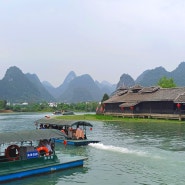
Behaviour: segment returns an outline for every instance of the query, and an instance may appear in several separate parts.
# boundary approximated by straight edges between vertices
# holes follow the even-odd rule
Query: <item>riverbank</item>
[[[0,110],[0,113],[12,113],[14,111],[10,110]]]
[[[112,121],[116,122],[114,121],[129,122],[140,122],[144,123],[157,122],[166,122],[177,123],[182,122],[180,123],[185,123],[185,121],[173,120],[160,119],[146,118],[130,118],[124,117],[126,118],[114,116],[108,115],[103,115],[89,114],[85,114],[83,115],[71,115],[67,116],[69,115],[63,116],[57,116],[56,119],[78,120],[82,120],[97,121]]]

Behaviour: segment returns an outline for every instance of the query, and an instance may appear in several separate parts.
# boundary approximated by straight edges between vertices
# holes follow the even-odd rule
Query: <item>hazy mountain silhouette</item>
[[[58,100],[64,102],[74,103],[78,102],[95,101],[100,101],[103,95],[101,92],[100,88],[96,85],[93,79],[87,74],[83,75],[82,75],[75,78],[70,81],[67,81],[67,86],[63,92],[62,93]]]
[[[144,86],[153,86],[158,84],[159,79],[165,76],[168,78],[173,78],[176,85],[179,86],[185,86],[185,62],[181,62],[176,69],[170,72],[166,71],[163,67],[158,67],[154,69],[144,71],[136,80],[135,83]]]
[[[127,74],[124,74],[121,76],[116,88],[117,89],[121,87],[126,87],[127,88],[131,87],[135,85],[135,81],[134,80],[131,76]]]
[[[34,84],[39,92],[43,100],[50,101],[55,101],[55,99],[48,91],[43,85],[40,81],[36,74],[32,74],[29,73],[25,74],[26,76],[30,81],[31,82]]]
[[[23,74],[21,70],[15,66],[14,66],[12,67],[11,67],[7,70],[5,75],[3,79],[1,80],[0,81],[0,95],[1,99],[2,99],[13,102],[23,102],[25,101],[30,102],[45,101],[49,101],[54,99],[53,97],[49,95],[49,93],[45,90],[44,92],[44,86],[42,90],[38,88],[39,86],[37,80],[38,80],[36,76],[34,74],[34,78],[32,75],[32,80],[31,80],[24,74]]]
[[[0,99],[6,100],[12,102],[25,102],[23,101],[32,102],[40,102],[45,101],[49,102],[53,101],[70,103],[74,103],[88,101],[100,101],[105,93],[109,95],[114,92],[117,88],[124,87],[130,87],[136,84],[143,86],[154,86],[158,84],[159,79],[165,76],[169,78],[173,78],[177,86],[185,86],[185,62],[181,62],[176,69],[171,72],[166,71],[164,67],[157,67],[154,69],[146,70],[134,81],[132,77],[128,74],[123,73],[120,78],[118,83],[113,85],[106,81],[99,83],[98,81],[94,81],[90,75],[86,74],[77,77],[74,71],[69,72],[69,73],[59,87],[55,88],[49,83],[45,81],[41,83],[39,79],[36,74],[25,74],[17,67],[15,66],[8,68],[4,77],[0,82]]]

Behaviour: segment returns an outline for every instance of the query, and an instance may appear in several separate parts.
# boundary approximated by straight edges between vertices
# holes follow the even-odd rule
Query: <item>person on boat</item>
[[[65,130],[63,129],[60,131],[65,134],[66,134]]]
[[[73,135],[73,131],[72,127],[69,127],[68,130],[68,138],[72,139]]]
[[[40,124],[39,130],[40,129],[44,129],[43,124]]]
[[[78,125],[77,127],[76,134],[76,138],[79,139],[84,139],[84,133],[82,129],[81,128],[80,129]]]
[[[53,153],[55,149],[55,144],[50,138],[49,143],[50,147],[51,145],[51,151],[52,149],[51,153]]]
[[[48,149],[50,155],[51,155],[53,151],[52,150],[51,145],[46,139],[45,145]]]
[[[48,129],[48,125],[44,125],[44,129]]]
[[[67,131],[64,126],[60,131],[65,134],[67,135]]]
[[[40,140],[38,147],[39,148],[43,149],[42,148],[44,147],[47,148],[47,152],[48,152],[50,156],[53,152],[50,142],[49,143],[47,139],[44,140]],[[46,151],[41,152],[43,151],[39,152],[42,154],[40,155],[44,155],[44,152]]]

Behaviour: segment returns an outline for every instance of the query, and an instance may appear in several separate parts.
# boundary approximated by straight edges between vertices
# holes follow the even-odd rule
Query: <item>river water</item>
[[[64,147],[64,144],[57,144],[56,147],[57,153],[62,156],[84,156],[88,158],[85,162],[83,167],[42,175],[26,178],[7,183],[13,185],[77,185],[81,184],[96,185],[179,185],[185,185],[185,123],[181,122],[177,123],[144,123],[110,122],[93,122],[93,130],[87,133],[87,137],[100,140],[100,143],[80,147],[68,146]],[[47,114],[29,113],[23,114],[0,114],[0,132],[15,130],[35,129],[34,121],[41,118]]]

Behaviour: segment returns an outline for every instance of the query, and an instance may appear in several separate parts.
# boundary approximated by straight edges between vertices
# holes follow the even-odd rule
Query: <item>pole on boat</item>
[[[63,143],[66,148],[67,142],[67,140],[64,140]]]

